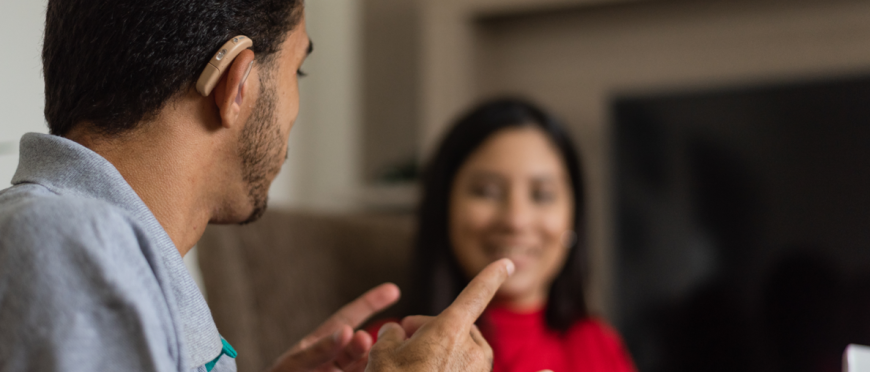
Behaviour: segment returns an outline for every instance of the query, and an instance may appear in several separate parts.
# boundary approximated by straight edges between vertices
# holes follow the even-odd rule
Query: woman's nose
[[[531,203],[521,193],[513,192],[504,200],[501,210],[500,221],[504,228],[513,231],[519,231],[525,229],[531,224],[532,217]]]

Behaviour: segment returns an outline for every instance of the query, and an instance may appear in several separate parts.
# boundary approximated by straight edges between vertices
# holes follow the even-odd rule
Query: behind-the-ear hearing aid
[[[244,50],[251,47],[253,43],[251,39],[242,35],[234,37],[222,46],[209,62],[200,76],[197,82],[196,87],[197,91],[204,96],[208,96],[214,88],[219,80],[223,72],[226,71],[234,59]]]

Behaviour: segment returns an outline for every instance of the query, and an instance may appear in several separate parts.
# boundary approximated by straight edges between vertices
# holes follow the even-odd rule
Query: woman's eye
[[[552,202],[557,198],[554,192],[547,190],[534,190],[532,194],[532,198],[534,202],[542,204]]]
[[[471,188],[472,195],[483,198],[492,199],[496,199],[501,196],[501,192],[499,188],[494,186],[488,185],[478,185]]]
[[[297,69],[297,76],[300,77],[306,77],[307,75],[308,74],[303,71],[304,70],[299,69],[298,71]]]

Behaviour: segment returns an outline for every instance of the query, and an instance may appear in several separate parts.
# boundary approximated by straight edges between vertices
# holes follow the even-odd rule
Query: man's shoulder
[[[0,192],[0,251],[12,247],[24,248],[35,244],[48,249],[59,243],[66,248],[98,248],[104,245],[139,240],[140,230],[126,211],[108,202],[92,198],[57,194],[36,184],[21,184]],[[78,242],[85,244],[67,244]]]
[[[34,296],[34,302],[39,293],[55,293],[57,298],[72,296],[56,292],[68,292],[87,297],[100,296],[106,286],[112,287],[116,297],[122,298],[143,290],[143,286],[156,295],[161,293],[149,261],[143,251],[143,245],[147,243],[144,232],[124,210],[107,202],[91,198],[59,195],[37,185],[20,185],[3,191],[0,197],[0,288],[5,284],[20,296]],[[19,278],[28,278],[25,282]]]
[[[81,370],[110,370],[139,369],[155,365],[154,370],[174,370],[179,361],[178,335],[171,307],[151,265],[143,251],[143,231],[126,211],[108,202],[92,198],[60,195],[36,184],[21,184],[0,192],[0,303],[11,304],[0,311],[0,336],[0,344],[15,346],[0,350],[0,370],[9,365],[36,366],[45,358],[62,363],[59,368]]]

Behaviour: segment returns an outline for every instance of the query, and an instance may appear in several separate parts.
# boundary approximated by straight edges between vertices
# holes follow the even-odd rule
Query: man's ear
[[[254,52],[248,49],[243,51],[238,55],[225,73],[221,77],[218,83],[215,87],[212,95],[219,110],[222,126],[228,128],[235,124],[238,120],[243,104],[253,98],[248,96],[250,83],[248,78],[253,66],[254,56]]]

